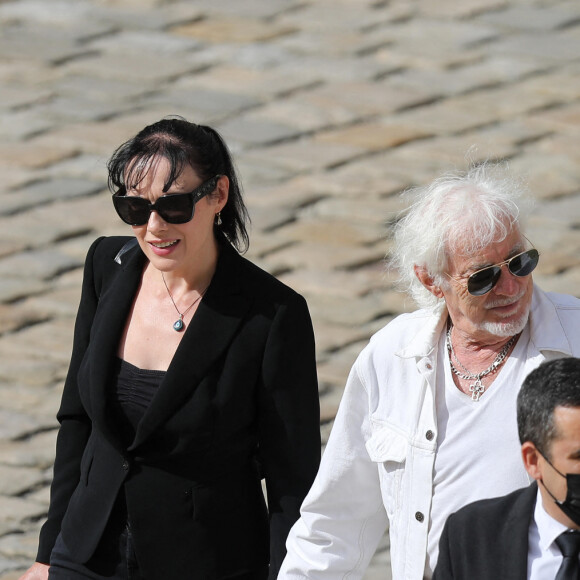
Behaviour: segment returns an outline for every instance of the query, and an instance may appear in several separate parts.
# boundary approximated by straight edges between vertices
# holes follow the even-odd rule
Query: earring
[[[218,211],[215,215],[215,225],[218,226],[222,225],[221,212],[222,211]]]

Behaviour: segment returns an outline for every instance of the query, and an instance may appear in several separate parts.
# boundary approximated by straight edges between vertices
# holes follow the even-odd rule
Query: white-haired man
[[[533,284],[531,274],[539,261],[539,253],[523,234],[519,203],[521,188],[501,165],[485,164],[461,174],[443,177],[428,186],[414,191],[416,200],[396,226],[394,263],[411,294],[423,309],[397,317],[373,337],[353,366],[317,478],[287,541],[288,553],[278,578],[286,580],[361,579],[388,523],[393,580],[419,580],[431,578],[437,559],[439,537],[448,514],[475,500],[502,495],[529,484],[530,479],[521,462],[515,410],[518,391],[527,374],[545,360],[580,355],[580,300],[569,296],[546,294]]]

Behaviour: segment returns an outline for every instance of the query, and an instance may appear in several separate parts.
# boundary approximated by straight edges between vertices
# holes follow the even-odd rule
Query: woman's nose
[[[153,233],[166,230],[167,228],[167,224],[159,214],[156,210],[151,211],[147,225],[148,230]]]

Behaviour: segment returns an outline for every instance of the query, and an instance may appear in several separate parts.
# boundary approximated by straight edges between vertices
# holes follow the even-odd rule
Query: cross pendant
[[[469,388],[472,393],[472,400],[475,401],[479,401],[479,400],[485,389],[485,388],[482,383],[480,378],[477,378],[474,384],[471,384]]]

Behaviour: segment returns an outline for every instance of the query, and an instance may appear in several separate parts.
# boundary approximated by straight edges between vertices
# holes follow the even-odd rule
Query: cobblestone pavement
[[[172,113],[221,129],[237,159],[253,221],[249,257],[307,296],[317,333],[323,435],[328,435],[350,365],[371,334],[397,314],[414,306],[392,288],[393,274],[384,269],[390,223],[402,205],[398,192],[472,160],[503,157],[526,179],[537,201],[529,235],[543,254],[535,279],[546,289],[580,295],[580,7],[577,0],[210,0],[185,1],[123,0],[0,0],[0,331],[0,580],[14,580],[35,555],[38,528],[46,511],[56,428],[55,415],[68,360],[85,252],[96,235],[127,232],[114,213],[105,188],[105,161],[116,146],[147,124]],[[386,539],[365,578],[390,579]]]

